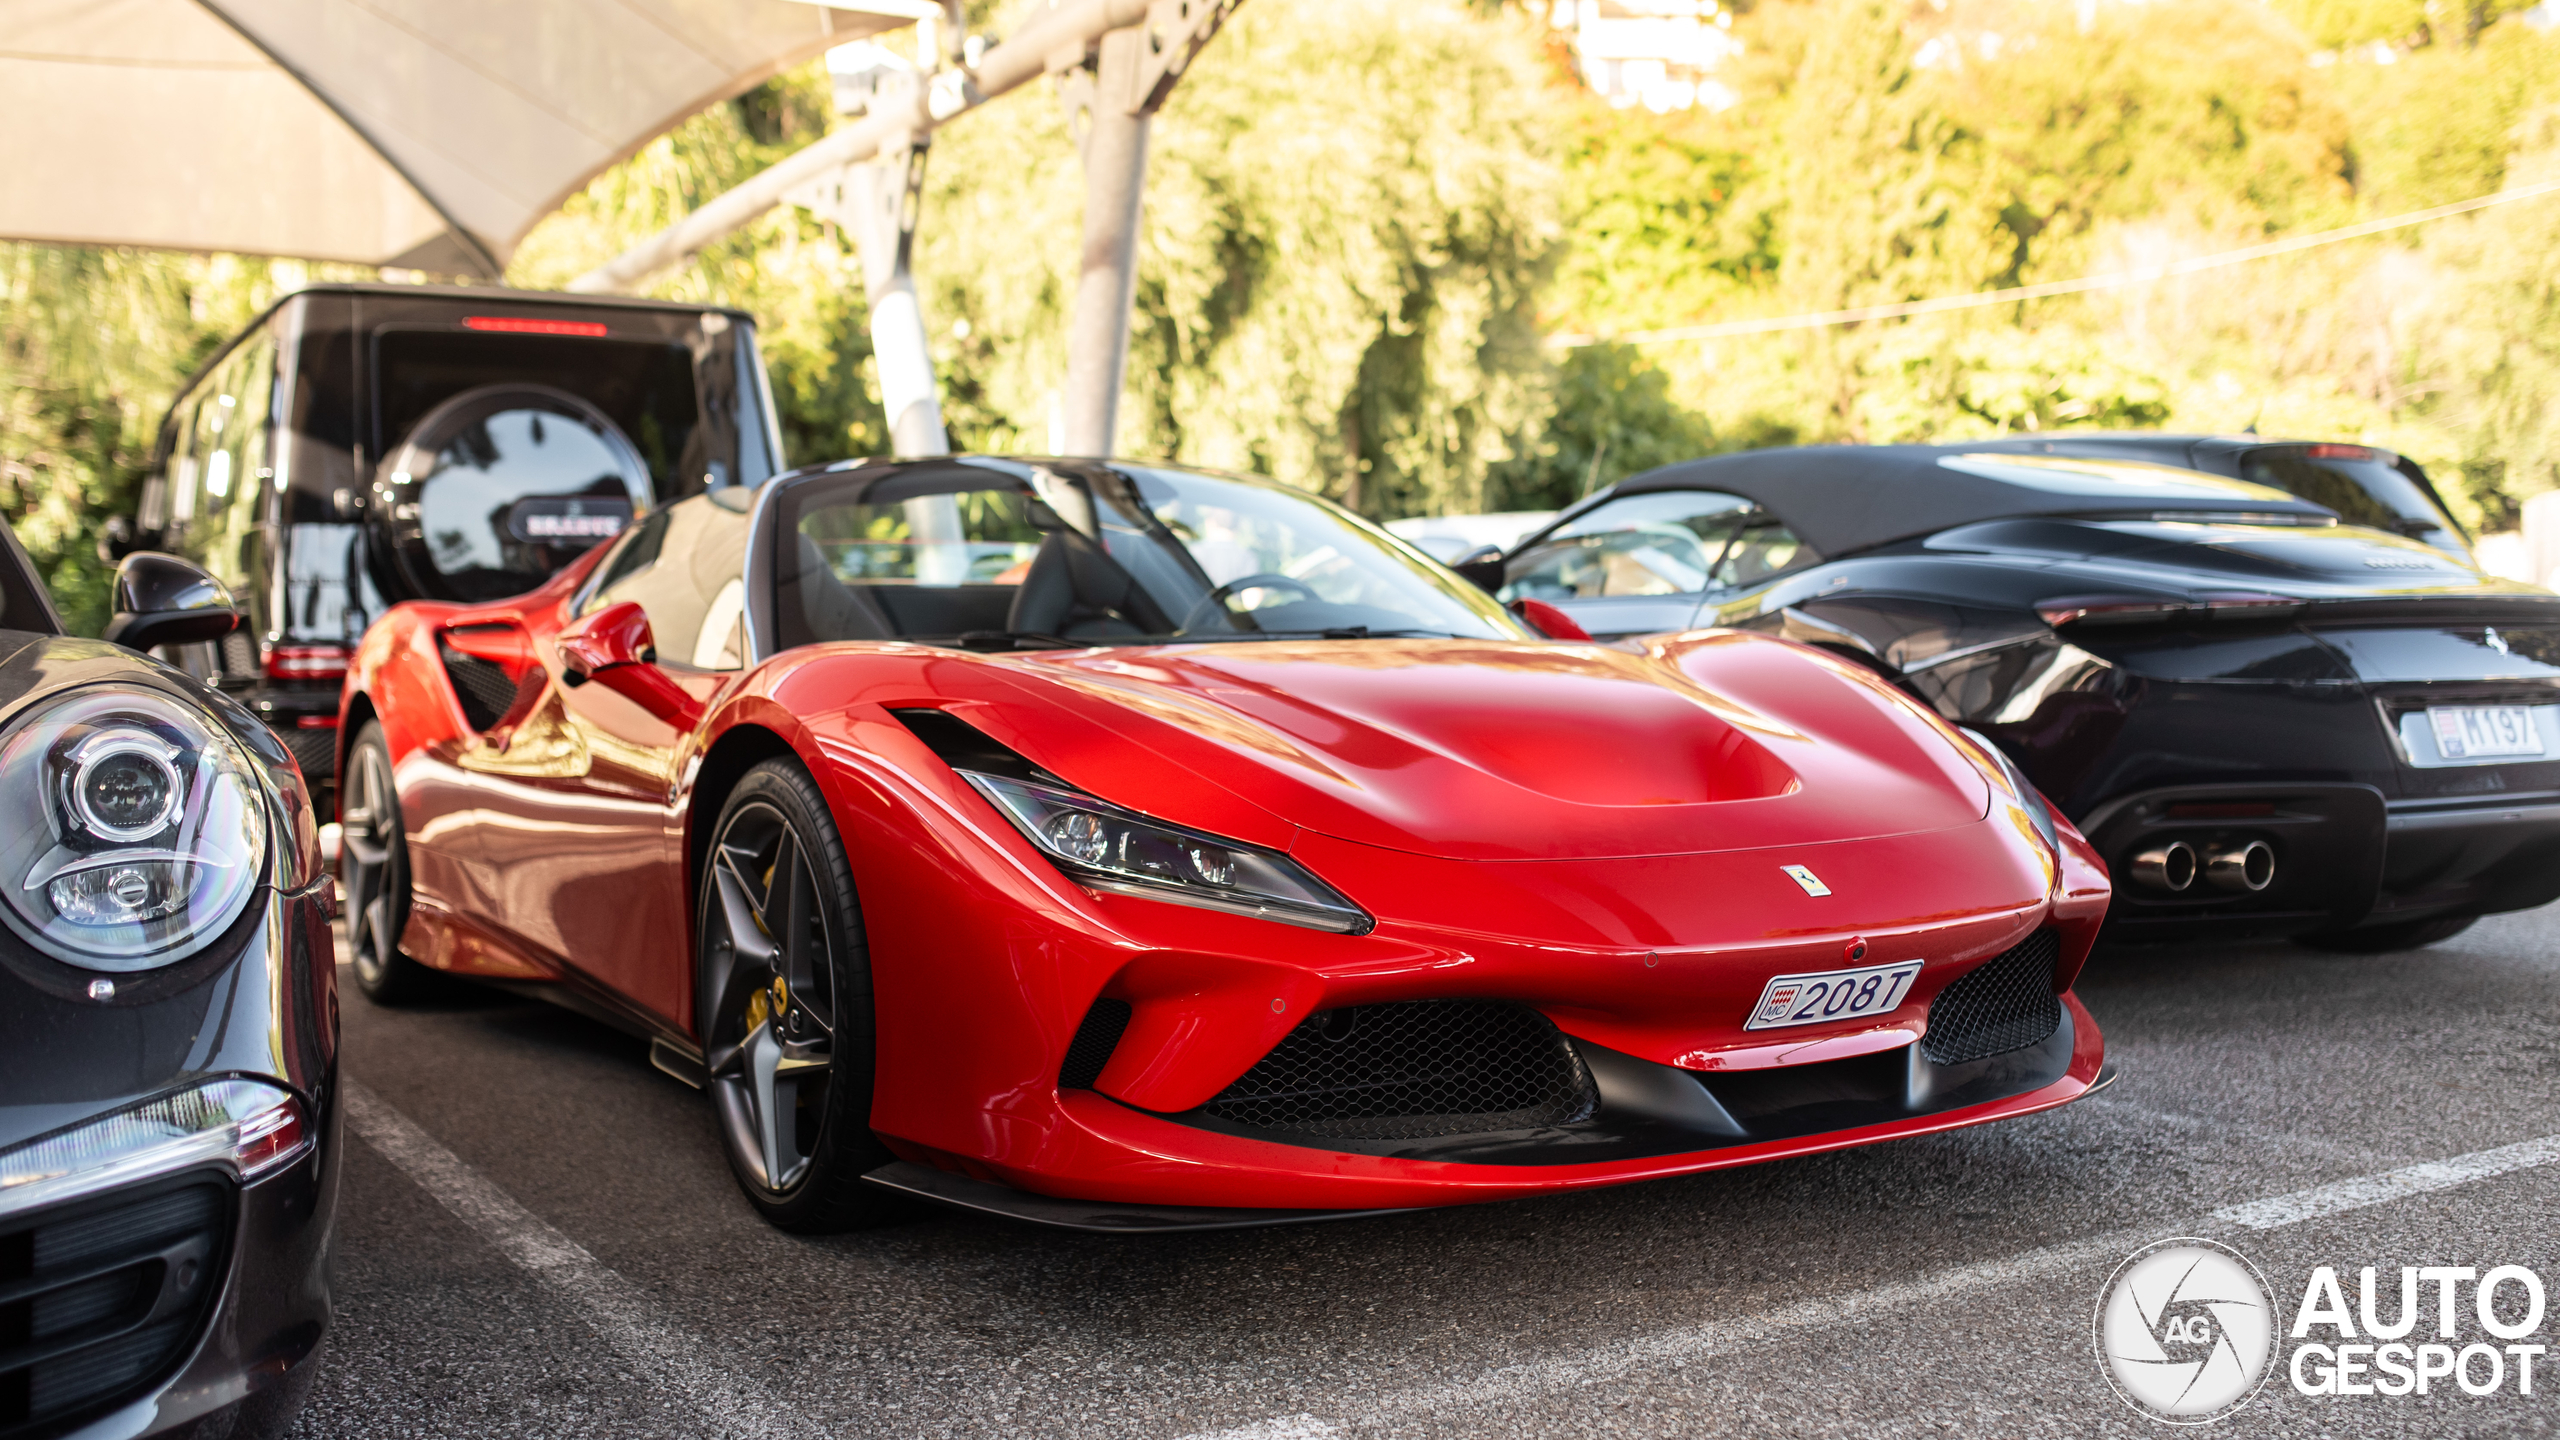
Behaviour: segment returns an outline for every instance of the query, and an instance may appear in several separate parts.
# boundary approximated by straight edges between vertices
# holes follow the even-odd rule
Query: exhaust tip
[[[2149,889],[2171,893],[2185,892],[2195,881],[2199,870],[2199,859],[2194,849],[2185,842],[2179,841],[2137,853],[2130,862],[2131,876],[2135,883]],[[2269,868],[2271,878],[2272,856],[2270,851]]]
[[[2205,879],[2214,888],[2232,892],[2257,892],[2265,890],[2272,882],[2275,872],[2275,855],[2268,843],[2253,840],[2241,845],[2218,850],[2209,857],[2205,866]]]

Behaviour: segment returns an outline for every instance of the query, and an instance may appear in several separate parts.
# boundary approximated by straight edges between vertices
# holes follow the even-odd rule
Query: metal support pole
[[[1035,11],[1009,40],[986,51],[974,71],[946,70],[934,76],[908,104],[876,108],[865,119],[816,142],[721,195],[625,253],[570,282],[566,289],[582,293],[628,293],[779,203],[790,192],[876,154],[881,147],[931,129],[1021,85],[1078,62],[1098,35],[1147,20],[1151,6],[1168,0],[1060,0],[1050,8]]]
[[[1094,73],[1071,76],[1064,95],[1079,129],[1086,188],[1079,276],[1072,309],[1063,408],[1065,454],[1100,457],[1114,453],[1118,404],[1125,379],[1151,110],[1135,110],[1125,102],[1144,40],[1138,29],[1106,33],[1099,43]]]
[[[1081,151],[1086,188],[1080,268],[1071,321],[1062,409],[1063,449],[1069,455],[1103,457],[1115,450],[1117,414],[1125,377],[1151,118],[1202,47],[1211,39],[1240,0],[1152,0],[1141,25],[1107,32],[1088,50],[1084,65],[1061,75],[1061,98]]]
[[[846,216],[858,247],[865,278],[870,333],[883,406],[888,418],[893,453],[900,458],[949,454],[949,444],[938,402],[938,388],[910,263],[927,149],[920,143],[883,154],[873,162],[849,167],[845,179]]]

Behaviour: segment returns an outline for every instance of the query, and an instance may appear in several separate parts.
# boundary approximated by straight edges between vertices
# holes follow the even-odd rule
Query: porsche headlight
[[[236,742],[206,714],[171,696],[140,688],[102,687],[78,690],[33,708],[0,732],[0,812],[17,822],[0,835],[0,918],[23,939],[58,960],[86,969],[123,973],[162,967],[185,958],[229,927],[249,905],[262,880],[268,830],[255,770]]]
[[[1044,855],[1080,882],[1097,889],[1169,901],[1339,933],[1366,933],[1375,923],[1367,913],[1285,855],[1149,819],[1085,794],[1035,782],[961,769],[960,774],[979,791]]]

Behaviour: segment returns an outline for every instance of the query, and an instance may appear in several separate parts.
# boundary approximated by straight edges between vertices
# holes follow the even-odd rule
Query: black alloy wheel
[[[2474,914],[2458,913],[2404,922],[2298,936],[2295,943],[2311,948],[2340,954],[2380,954],[2419,948],[2451,938],[2469,929],[2480,917]]]
[[[778,758],[752,768],[725,800],[699,888],[697,1012],[711,1092],[731,1167],[751,1202],[774,1226],[798,1233],[829,1233],[903,1217],[908,1208],[895,1194],[863,1183],[862,1174],[894,1159],[868,1127],[875,1069],[872,991],[859,907],[842,843],[817,785],[796,762]]]
[[[409,913],[411,897],[407,848],[387,745],[379,722],[368,721],[351,747],[341,785],[340,883],[353,969],[358,985],[371,1000],[384,1005],[406,1004],[431,992],[441,976],[399,951],[398,942]]]

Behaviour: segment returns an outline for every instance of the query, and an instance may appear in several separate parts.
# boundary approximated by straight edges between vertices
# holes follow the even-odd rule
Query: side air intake
[[[509,712],[516,700],[518,685],[498,663],[464,653],[441,643],[439,647],[445,670],[465,718],[474,731],[487,731]]]
[[[1133,1009],[1126,1000],[1103,998],[1095,1001],[1070,1043],[1061,1068],[1059,1083],[1061,1088],[1091,1089],[1108,1062],[1131,1019]]]
[[[197,1183],[140,1199],[87,1204],[0,1232],[0,1434],[49,1433],[134,1394],[186,1358],[204,1326],[223,1271],[231,1205],[224,1187]]]

